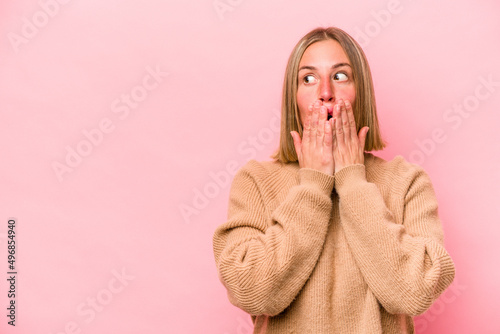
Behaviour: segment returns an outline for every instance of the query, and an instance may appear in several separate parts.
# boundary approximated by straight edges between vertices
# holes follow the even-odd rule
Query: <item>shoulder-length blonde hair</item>
[[[357,42],[350,35],[338,28],[330,27],[328,28],[316,28],[304,36],[297,44],[290,55],[285,73],[282,97],[280,142],[278,150],[270,157],[283,163],[294,162],[298,160],[290,131],[297,131],[302,138],[302,129],[297,101],[298,77],[298,69],[300,61],[306,49],[313,43],[329,39],[337,41],[346,53],[352,67],[356,96],[353,108],[358,133],[363,126],[368,126],[370,129],[367,135],[365,145],[365,151],[381,150],[387,145],[381,136],[376,110],[376,106],[372,79],[368,63],[365,54]]]

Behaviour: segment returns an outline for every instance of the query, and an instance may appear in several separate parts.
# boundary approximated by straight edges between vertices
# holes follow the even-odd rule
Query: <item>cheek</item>
[[[312,102],[311,98],[308,93],[303,90],[298,89],[297,94],[297,103],[299,110],[301,121],[303,124],[303,120],[308,107],[311,103]]]
[[[355,101],[356,95],[356,93],[354,87],[350,93],[349,101],[350,101],[353,106]]]
[[[340,99],[341,99],[344,101],[349,101],[351,105],[353,108],[354,110],[356,94],[354,90],[346,89],[342,90],[339,90],[335,97],[336,102],[337,101]]]
[[[337,94],[336,99],[338,99],[340,98],[344,100],[348,100],[353,106],[354,104],[354,103],[356,95],[354,87],[346,87],[343,89],[339,89],[339,93]]]
[[[350,94],[348,98],[347,96],[347,99],[353,107],[355,104],[355,94],[351,94],[351,96]]]
[[[297,91],[297,103],[299,106],[300,107],[307,103],[308,96],[307,95],[305,90],[299,88]]]

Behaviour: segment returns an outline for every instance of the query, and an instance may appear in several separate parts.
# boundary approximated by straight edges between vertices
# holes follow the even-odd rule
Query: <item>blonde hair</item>
[[[358,133],[363,126],[371,128],[367,134],[364,151],[382,150],[386,146],[386,142],[382,139],[378,122],[373,84],[369,66],[365,54],[357,42],[350,35],[338,28],[330,27],[328,28],[316,28],[304,36],[297,44],[290,55],[285,73],[282,97],[280,142],[278,150],[270,157],[283,163],[294,162],[298,160],[290,131],[297,131],[302,138],[302,126],[297,102],[298,72],[299,63],[306,49],[313,43],[326,40],[334,40],[338,42],[345,52],[351,64],[355,87],[356,97],[353,108]]]

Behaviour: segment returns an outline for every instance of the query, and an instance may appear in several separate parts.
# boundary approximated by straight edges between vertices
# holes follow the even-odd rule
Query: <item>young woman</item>
[[[438,213],[436,197],[429,177],[423,169],[399,156],[387,161],[367,152],[385,148],[379,129],[370,70],[362,49],[348,34],[337,28],[318,28],[305,35],[295,47],[289,59],[284,81],[280,145],[272,161],[258,162],[252,159],[235,174],[230,193],[228,219],[216,229],[213,240],[215,258],[220,279],[227,289],[230,302],[250,314],[254,324],[254,333],[371,333],[414,333],[412,316],[425,312],[453,280],[455,273],[453,262],[443,245],[443,233]]]

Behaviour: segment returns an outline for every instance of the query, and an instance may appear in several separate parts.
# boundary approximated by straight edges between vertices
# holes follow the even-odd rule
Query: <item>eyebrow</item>
[[[340,67],[347,66],[351,67],[349,63],[339,63],[332,66],[331,69],[335,69]],[[308,65],[300,67],[298,71],[300,72],[300,71],[305,69],[310,70],[317,70],[317,68],[313,66],[306,66]]]

